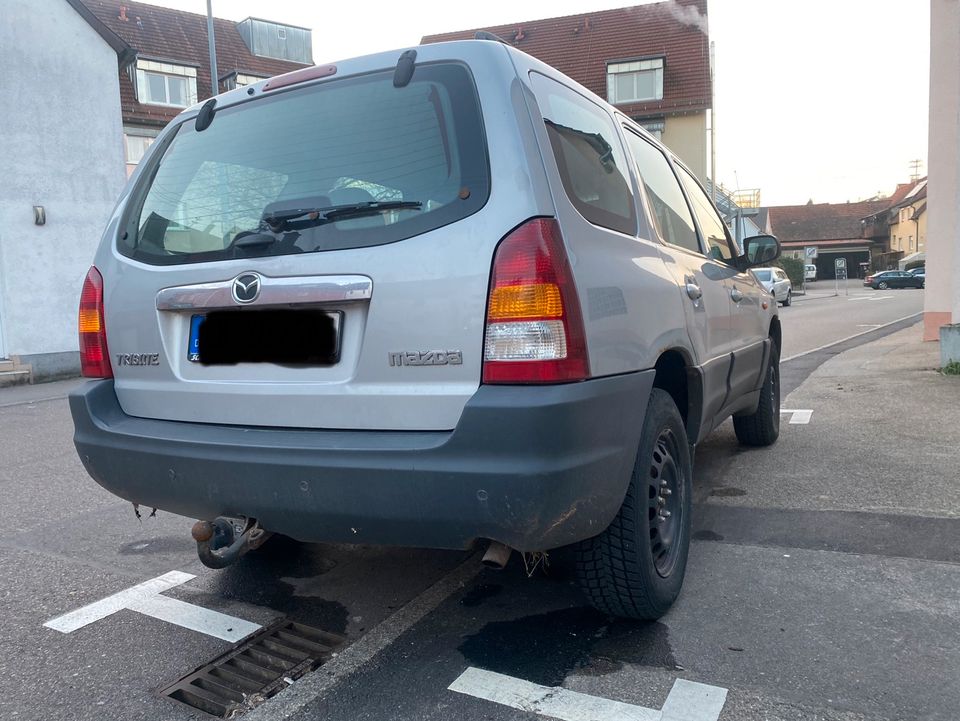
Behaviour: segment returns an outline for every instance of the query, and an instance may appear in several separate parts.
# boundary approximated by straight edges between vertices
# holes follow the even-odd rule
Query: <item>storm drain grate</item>
[[[345,638],[302,624],[286,620],[281,620],[259,631],[228,652],[162,690],[160,694],[192,708],[220,718],[234,718],[269,698],[306,673],[319,667],[345,642]]]

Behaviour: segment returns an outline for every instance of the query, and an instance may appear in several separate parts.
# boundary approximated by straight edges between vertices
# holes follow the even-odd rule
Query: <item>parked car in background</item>
[[[908,271],[907,271],[915,276],[925,280],[925,267],[917,267],[919,268],[914,268]]]
[[[874,289],[885,290],[889,288],[924,288],[924,277],[915,275],[906,271],[899,271],[891,270],[889,271],[884,271],[869,275],[865,278],[863,283],[865,287],[871,287]]]
[[[790,306],[792,302],[792,284],[784,270],[780,268],[772,267],[755,268],[754,273],[765,289],[773,295],[775,300],[785,306]]]
[[[817,277],[817,269],[816,265],[812,264],[806,264],[804,268],[804,281],[816,281]]]

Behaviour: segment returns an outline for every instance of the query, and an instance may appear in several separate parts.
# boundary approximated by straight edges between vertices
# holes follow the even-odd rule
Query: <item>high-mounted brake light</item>
[[[556,383],[583,380],[589,376],[585,337],[579,302],[559,227],[554,219],[540,218],[525,222],[502,240],[495,252],[487,312],[482,382],[492,384]]]
[[[327,77],[336,74],[337,70],[336,65],[316,65],[296,70],[274,77],[268,80],[262,88],[263,92],[274,90],[307,81]]]
[[[103,279],[96,266],[90,268],[83,284],[80,300],[78,326],[82,376],[98,378],[109,378],[113,376],[108,352],[103,309]]]

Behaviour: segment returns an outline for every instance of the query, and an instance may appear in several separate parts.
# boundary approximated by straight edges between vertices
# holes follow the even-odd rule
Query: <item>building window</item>
[[[664,62],[663,58],[650,59],[608,64],[607,69],[608,101],[613,104],[618,104],[654,100],[661,100],[663,96],[663,74]]]
[[[659,140],[662,140],[662,136],[665,126],[665,121],[662,119],[651,120],[635,119],[635,121],[649,133]]]
[[[127,171],[128,177],[140,162],[147,150],[154,141],[157,134],[157,130],[152,128],[144,128],[128,126],[124,126],[124,146]]]
[[[256,76],[247,74],[237,73],[235,77],[233,87],[236,88],[245,87],[261,81],[265,79],[264,77]]]
[[[196,68],[148,60],[138,60],[136,70],[136,86],[138,99],[141,103],[185,108],[197,102]]]

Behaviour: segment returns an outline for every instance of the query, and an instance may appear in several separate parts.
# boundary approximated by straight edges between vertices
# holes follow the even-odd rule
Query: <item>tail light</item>
[[[532,219],[517,228],[501,241],[495,253],[488,303],[484,350],[483,383],[494,384],[558,383],[582,380],[590,376],[584,329],[577,293],[559,228],[554,219]]]
[[[80,300],[78,325],[82,376],[98,378],[109,378],[113,376],[109,360],[103,310],[103,279],[96,267],[90,267],[83,285]]]

